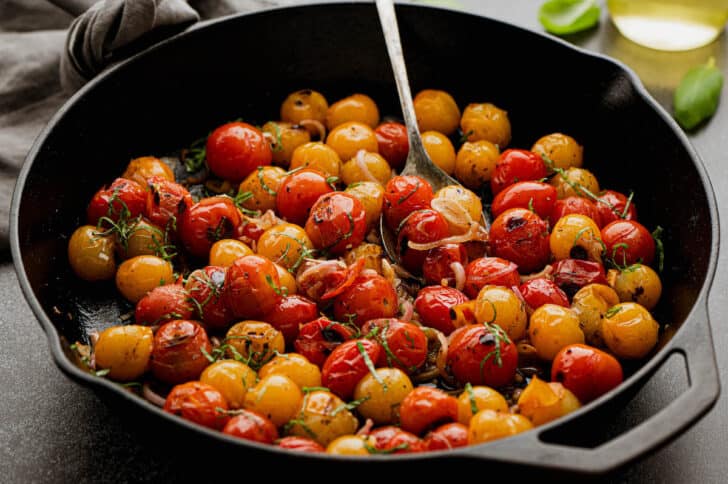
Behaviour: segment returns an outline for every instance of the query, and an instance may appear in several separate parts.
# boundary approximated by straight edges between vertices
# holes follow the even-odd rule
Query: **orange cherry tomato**
[[[618,360],[604,351],[582,344],[572,344],[561,349],[555,357],[552,364],[551,377],[552,381],[560,382],[569,390],[575,394],[581,403],[585,404],[601,396],[619,385],[623,379],[623,373],[622,368]]]
[[[439,389],[428,387],[417,387],[405,397],[400,406],[400,422],[401,428],[416,435],[420,435],[440,424],[457,421],[458,413],[458,403],[456,398]]]
[[[226,423],[228,418],[224,411],[228,410],[228,405],[221,393],[215,388],[210,385],[196,381],[192,381],[175,386],[167,396],[164,407],[164,411],[178,416],[209,428],[220,430]],[[222,413],[217,409],[223,409]]]
[[[367,227],[366,220],[366,213],[362,204],[358,199],[348,193],[340,192],[336,192],[328,194],[324,194],[314,203],[305,226],[306,232],[317,249],[322,250],[333,255],[340,255],[362,243],[364,239]]]
[[[258,255],[249,255],[238,259],[227,270],[224,285],[224,295],[225,301],[235,317],[246,319],[259,319],[274,309],[279,300],[284,296],[275,264],[266,258]]]
[[[201,350],[205,350],[208,354],[213,350],[204,328],[199,323],[189,320],[173,320],[162,325],[155,334],[151,362],[151,368],[155,377],[167,383],[181,383],[196,379],[210,363]]]
[[[231,122],[223,125],[214,130],[207,139],[206,148],[206,158],[209,168],[216,176],[234,183],[239,183],[243,180],[259,166],[271,165],[272,153],[270,145],[260,130],[249,124],[241,122]]]

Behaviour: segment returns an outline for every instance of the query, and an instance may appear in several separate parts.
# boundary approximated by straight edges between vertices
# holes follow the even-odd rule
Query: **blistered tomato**
[[[515,375],[518,359],[518,353],[515,345],[500,328],[496,326],[490,327],[480,324],[461,326],[450,335],[447,356],[447,363],[456,379],[462,383],[467,383],[497,387],[510,383]]]
[[[228,407],[227,403],[221,393],[212,386],[197,381],[193,381],[175,386],[167,396],[164,407],[164,411],[180,416],[185,419],[207,427],[219,430],[224,427],[228,419],[225,413]]]
[[[540,180],[546,176],[547,172],[545,164],[540,156],[530,151],[519,149],[510,149],[505,151],[501,154],[496,166],[494,175],[491,181],[491,188],[494,194],[497,194],[508,186],[520,181]]]
[[[563,347],[554,358],[551,373],[551,380],[560,382],[568,389],[573,392],[582,403],[588,403],[614,388],[622,382],[623,374],[621,365],[614,357],[603,351],[583,344],[574,344]]]
[[[515,207],[504,212],[496,218],[491,227],[490,234],[490,243],[494,255],[514,262],[522,273],[534,272],[543,268],[548,261],[551,255],[549,244],[548,224],[537,215],[529,210]]]
[[[237,183],[244,179],[258,167],[271,164],[272,158],[272,152],[268,142],[259,129],[246,123],[240,122],[231,122],[223,125],[214,130],[207,139],[206,148],[206,159],[208,166],[213,173],[222,179]]]
[[[339,192],[322,195],[313,206],[305,226],[305,230],[316,248],[337,256],[357,246],[363,242],[367,226],[366,221],[366,213],[361,202],[351,194]]]
[[[386,122],[381,124],[375,129],[375,133],[378,143],[379,152],[386,160],[393,169],[400,170],[403,166],[409,151],[409,142],[406,128],[403,124],[394,122]]]
[[[219,240],[231,238],[235,230],[241,223],[240,213],[234,202],[230,197],[222,196],[205,198],[196,203],[182,213],[178,225],[179,232],[183,245],[192,255],[202,258],[207,258],[213,244]]]
[[[452,287],[436,286],[429,286],[420,290],[414,303],[415,309],[420,317],[420,321],[425,325],[436,329],[448,336],[455,328],[450,317],[450,308],[458,304],[465,303],[468,299],[463,293]]]
[[[286,220],[297,225],[304,226],[311,208],[320,196],[334,191],[326,174],[314,169],[303,169],[289,174],[282,182],[278,190],[276,198],[276,212]]]
[[[429,208],[432,200],[434,196],[432,186],[425,180],[420,177],[408,175],[409,176],[395,176],[387,182],[385,189],[383,211],[387,224],[392,230],[396,230],[401,222],[411,213],[417,210]]]

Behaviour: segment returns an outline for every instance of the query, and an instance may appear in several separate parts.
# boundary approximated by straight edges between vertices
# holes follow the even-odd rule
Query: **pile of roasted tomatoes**
[[[507,112],[490,103],[469,104],[462,113],[450,94],[437,90],[420,91],[414,102],[425,147],[436,165],[463,183],[436,191],[419,176],[397,176],[409,151],[406,128],[397,121],[382,122],[376,103],[367,95],[355,94],[331,104],[317,91],[301,89],[283,101],[279,119],[258,127],[239,121],[224,124],[175,158],[142,157],[132,160],[121,176],[94,194],[87,208],[87,224],[75,230],[68,244],[69,265],[82,280],[114,280],[121,296],[135,306],[124,325],[121,321],[73,346],[80,362],[97,375],[114,380],[177,416],[232,436],[298,451],[361,455],[449,449],[507,437],[561,417],[615,388],[624,379],[620,361],[647,357],[657,343],[659,326],[651,314],[661,295],[662,246],[658,235],[639,224],[633,196],[601,188],[594,174],[582,167],[584,149],[570,136],[555,132],[535,141],[531,149],[507,149],[512,135]],[[396,262],[385,258],[377,229],[381,218],[396,237]],[[488,231],[481,224],[485,199],[493,221]]]

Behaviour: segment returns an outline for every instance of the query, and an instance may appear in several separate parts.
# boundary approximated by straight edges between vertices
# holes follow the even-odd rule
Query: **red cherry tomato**
[[[518,271],[518,266],[512,262],[498,257],[484,257],[473,260],[465,267],[466,279],[464,290],[465,294],[472,299],[476,298],[483,286],[488,285],[498,285],[507,287],[518,286],[520,283],[520,277]]]
[[[411,433],[394,426],[385,426],[372,430],[369,436],[374,442],[373,447],[378,451],[385,453],[390,453],[397,454],[419,452],[424,450],[422,439]]]
[[[216,241],[227,238],[231,238],[236,228],[241,222],[240,212],[231,198],[224,196],[216,196],[203,199],[193,205],[182,213],[178,225],[180,237],[185,248],[194,256],[207,259],[211,247]]]
[[[366,322],[372,319],[393,317],[398,311],[398,299],[395,289],[387,279],[377,274],[371,275],[359,275],[347,289],[334,299],[334,316],[337,320],[344,321],[351,319],[353,323],[360,327]]]
[[[582,286],[594,283],[603,284],[607,284],[604,268],[600,263],[596,262],[577,259],[564,259],[553,264],[552,276],[555,283],[571,298]]]
[[[180,184],[170,181],[163,177],[159,176],[154,176],[148,179],[149,190],[147,193],[145,212],[145,216],[149,219],[152,224],[164,228],[176,226],[178,221],[183,213],[193,205],[193,200],[188,190]]]
[[[137,324],[148,325],[156,325],[177,319],[193,319],[195,315],[195,308],[193,304],[189,299],[189,295],[181,285],[177,284],[168,284],[163,286],[159,286],[153,289],[138,302],[135,309],[135,320]]]
[[[209,362],[203,353],[202,348],[209,354],[212,348],[204,328],[198,322],[187,320],[174,320],[164,324],[155,332],[151,361],[151,369],[155,377],[167,383],[175,384],[197,379],[203,370],[208,366]]]
[[[579,214],[584,215],[592,219],[597,225],[601,227],[601,223],[600,212],[595,204],[591,201],[583,197],[572,196],[558,200],[555,204],[548,221],[553,227],[561,217],[571,214]]]
[[[549,242],[549,235],[548,226],[545,221],[532,212],[526,209],[515,208],[507,210],[497,217],[491,227],[489,238],[493,254],[497,256],[514,262],[522,273],[527,273],[537,271],[543,268],[549,260],[551,254]]]
[[[547,218],[552,211],[557,200],[557,193],[556,188],[547,183],[535,181],[520,181],[503,189],[494,198],[491,208],[492,213],[495,218],[505,211],[511,208],[522,208],[532,210],[541,218]]]
[[[456,379],[463,384],[469,382],[476,385],[485,385],[493,387],[503,386],[511,382],[515,376],[518,360],[518,353],[514,342],[505,340],[504,333],[491,330],[487,325],[475,324],[461,327],[455,330],[450,336],[446,361]]]
[[[378,361],[383,350],[378,342],[367,339],[357,339],[344,342],[335,348],[327,358],[322,368],[322,385],[341,398],[348,401],[353,395],[356,384],[371,370],[367,361],[373,365]]]
[[[403,124],[394,122],[386,122],[381,124],[375,129],[375,134],[377,139],[379,155],[382,155],[392,168],[398,171],[402,168],[406,160],[409,150],[409,142],[406,128]]]
[[[430,204],[434,195],[431,185],[421,177],[409,175],[407,176],[395,176],[388,181],[385,187],[383,206],[383,213],[388,227],[393,230],[397,230],[401,222],[411,213],[417,210],[426,209],[430,208]]]
[[[362,204],[358,199],[347,193],[336,192],[323,195],[314,203],[304,229],[315,247],[333,255],[339,255],[361,244],[366,234],[366,213]]]
[[[224,298],[224,284],[226,276],[226,268],[217,266],[208,266],[194,271],[188,276],[185,287],[189,296],[196,302],[195,306],[200,313],[198,317],[210,328],[226,328],[234,317]]]
[[[611,258],[615,263],[621,266],[634,264],[638,262],[648,265],[652,263],[655,253],[655,243],[653,238],[649,231],[641,224],[634,220],[616,220],[605,226],[601,231],[601,236],[606,248],[607,257]]]
[[[450,308],[456,305],[469,301],[466,295],[454,288],[441,286],[429,286],[420,290],[414,302],[414,307],[420,317],[420,321],[426,326],[434,328],[442,332],[447,336],[455,329],[450,316]]]
[[[338,269],[324,274],[321,278],[323,285],[326,289],[325,293],[321,296],[321,300],[331,299],[339,295],[350,286],[351,286],[361,272],[364,267],[366,260],[362,258],[357,260],[354,264],[349,265],[345,270]]]
[[[439,389],[421,386],[416,388],[407,395],[400,405],[400,425],[402,429],[417,435],[421,435],[426,431],[448,422],[457,421],[458,411],[458,403],[456,398],[451,396]]]
[[[90,225],[97,225],[101,217],[107,217],[115,222],[124,214],[128,220],[144,213],[146,205],[147,192],[137,182],[122,178],[118,178],[108,187],[101,188],[92,198],[87,209],[87,220]]]
[[[551,374],[552,381],[561,382],[568,389],[573,392],[582,404],[586,404],[611,390],[620,384],[623,379],[623,373],[621,365],[614,357],[603,351],[583,344],[573,344],[562,348],[553,360]]]
[[[290,295],[282,298],[278,301],[273,310],[265,315],[263,320],[267,322],[282,333],[287,345],[293,344],[299,332],[299,326],[304,323],[314,320],[318,315],[318,307],[314,302],[302,296],[296,295]]]
[[[270,165],[272,158],[272,152],[268,142],[260,130],[246,123],[240,122],[232,122],[223,125],[214,130],[207,139],[206,148],[206,159],[209,169],[218,177],[238,184],[259,166]]]
[[[428,451],[445,450],[461,447],[468,445],[468,427],[458,422],[453,422],[442,425],[434,430],[430,431],[424,438],[424,446]]]
[[[619,192],[611,190],[606,190],[598,196],[600,202],[595,204],[599,213],[602,226],[606,225],[613,221],[621,219],[632,220],[637,220],[637,209],[635,204],[630,199],[628,204],[628,197]]]
[[[382,345],[383,351],[380,358],[376,363],[378,367],[395,367],[409,374],[416,372],[424,363],[427,357],[428,343],[427,338],[422,330],[414,324],[394,319],[378,319],[368,321],[362,328],[362,334],[368,335],[377,327],[378,331],[375,338]]]
[[[278,440],[278,446],[292,451],[311,452],[324,452],[325,448],[320,444],[312,439],[304,437],[294,436],[288,436]]]
[[[463,244],[446,244],[429,250],[423,262],[422,269],[423,276],[427,284],[440,284],[445,280],[449,286],[456,286],[456,276],[451,264],[460,263],[464,274],[464,269],[468,262],[467,250]]]
[[[289,222],[302,226],[306,223],[310,211],[315,202],[323,195],[333,192],[334,188],[328,183],[326,174],[314,169],[305,168],[291,173],[283,179],[276,195],[276,212],[283,218]]]
[[[546,304],[553,304],[565,307],[569,307],[569,300],[567,296],[556,283],[549,279],[543,277],[539,277],[527,281],[520,285],[519,290],[523,298],[530,308],[534,310]]]
[[[239,414],[231,418],[224,427],[222,433],[247,440],[268,444],[273,444],[278,437],[278,432],[276,426],[265,416],[257,412],[245,409],[241,409]]]
[[[192,381],[175,386],[167,396],[164,407],[164,411],[181,417],[185,419],[210,428],[218,430],[224,427],[229,418],[217,409],[228,410],[228,405],[220,391],[210,385],[196,381]]]
[[[304,356],[312,363],[321,367],[334,349],[342,343],[350,340],[355,337],[355,331],[351,328],[340,323],[335,322],[323,317],[321,317],[300,326],[299,332],[294,342],[294,347],[296,352]]]
[[[250,255],[236,259],[228,269],[224,285],[224,296],[226,304],[231,310],[234,316],[238,318],[257,319],[272,311],[283,295],[277,270],[274,263],[264,257],[256,255]]]
[[[546,167],[541,157],[531,151],[520,149],[508,149],[501,154],[496,166],[494,174],[491,180],[491,188],[494,195],[496,195],[506,187],[520,181],[524,181],[539,180],[546,177],[547,173]]]
[[[402,265],[411,272],[420,273],[426,256],[428,252],[424,250],[417,250],[409,247],[408,242],[419,243],[428,243],[437,241],[449,236],[449,227],[445,218],[437,211],[430,209],[422,209],[413,212],[400,224],[397,235],[397,249],[400,256]]]

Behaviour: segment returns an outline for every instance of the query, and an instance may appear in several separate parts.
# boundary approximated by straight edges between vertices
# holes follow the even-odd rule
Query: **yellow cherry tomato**
[[[78,277],[87,281],[98,281],[112,279],[116,271],[116,265],[114,255],[114,240],[112,236],[100,236],[97,227],[90,225],[84,225],[75,230],[69,241],[68,250],[68,258],[72,269]]]
[[[163,231],[159,228],[143,220],[139,220],[130,227],[129,232],[116,232],[115,238],[117,253],[122,259],[126,259],[140,255],[157,255],[165,244],[165,236]]]
[[[618,357],[628,359],[639,359],[647,355],[657,344],[659,325],[648,310],[639,304],[631,302],[625,302],[612,307],[608,311],[602,325],[602,334],[605,342],[610,351]]]
[[[470,190],[462,186],[454,185],[448,185],[437,191],[430,205],[436,211],[440,212],[444,217],[447,222],[451,234],[456,235],[466,233],[471,227],[472,223],[480,221],[482,217],[482,202],[479,196]]]
[[[643,264],[635,264],[622,270],[610,270],[607,279],[616,292],[621,302],[635,302],[645,307],[646,309],[651,310],[656,306],[660,298],[662,290],[662,285],[659,275],[651,268]]]
[[[122,381],[129,381],[140,377],[148,368],[153,345],[153,334],[150,327],[137,325],[128,325],[110,327],[101,332],[94,348],[96,368],[109,370],[108,377],[113,380]]]
[[[374,442],[370,442],[371,439],[362,436],[354,435],[345,435],[337,438],[328,445],[325,452],[328,454],[336,455],[357,456],[366,456],[370,455],[369,448],[374,448]]]
[[[341,170],[342,162],[338,154],[329,146],[321,142],[309,142],[298,147],[293,153],[290,165],[291,170],[301,167],[307,167],[319,170],[329,176],[339,177]]]
[[[294,418],[303,400],[303,394],[299,387],[287,376],[280,374],[271,374],[261,379],[254,387],[249,389],[244,398],[244,408],[256,411],[266,416],[278,427],[284,425]]]
[[[311,141],[311,136],[308,130],[302,126],[286,122],[278,122],[270,121],[262,126],[261,130],[265,133],[269,133],[268,137],[271,147],[273,162],[277,165],[287,167],[291,161],[293,154],[298,147]]]
[[[458,126],[460,119],[460,111],[455,101],[451,95],[441,90],[427,89],[419,92],[413,100],[416,117],[420,132],[431,131],[436,131],[448,135],[454,133]]]
[[[316,91],[309,89],[303,89],[290,94],[284,101],[281,106],[280,115],[281,120],[295,124],[299,124],[302,120],[314,120],[325,124],[326,113],[328,108],[328,103],[323,95]]]
[[[450,315],[454,328],[458,328],[470,324],[477,324],[478,322],[475,317],[475,312],[476,300],[470,300],[463,303],[454,305],[450,310]]]
[[[289,430],[289,434],[312,438],[325,447],[338,437],[355,433],[359,424],[357,419],[346,407],[346,403],[329,391],[317,390],[306,393]]]
[[[603,346],[603,340],[601,334],[601,329],[605,313],[611,307],[620,302],[616,292],[607,285],[599,284],[590,284],[583,287],[576,293],[572,299],[571,309],[576,313],[579,319],[581,328],[584,333],[587,344],[594,346]]]
[[[554,258],[558,260],[570,258],[585,258],[597,262],[602,262],[601,255],[604,247],[600,237],[601,233],[597,224],[589,217],[579,214],[569,214],[560,218],[554,226],[549,239],[550,248]]]
[[[221,360],[211,364],[205,368],[200,377],[200,381],[216,388],[223,396],[231,408],[237,409],[243,407],[246,395],[249,389],[253,388],[256,384],[257,377],[255,371],[245,364],[241,362],[233,360]]]
[[[357,408],[358,413],[365,418],[371,418],[375,424],[395,424],[399,419],[399,406],[404,399],[413,389],[413,384],[405,373],[396,368],[379,368],[375,370],[375,375],[368,372],[357,384],[354,391],[354,400],[365,399]]]
[[[525,336],[527,323],[528,321],[524,303],[515,294],[512,290],[502,286],[486,285],[480,291],[477,297],[475,307],[475,316],[478,323],[496,324],[504,330],[511,340],[516,341],[521,339]]]
[[[279,264],[275,264],[278,273],[279,279],[279,286],[285,295],[292,295],[297,293],[297,284],[294,275],[288,270]]]
[[[372,128],[365,124],[354,121],[340,124],[329,133],[326,140],[326,144],[332,148],[339,156],[341,160],[349,160],[354,157],[359,150],[364,150],[370,152],[378,153],[378,142],[375,134]]]
[[[384,188],[381,183],[370,181],[359,181],[347,186],[345,191],[359,200],[362,204],[364,208],[366,216],[366,221],[367,225],[370,229],[378,223],[382,210],[384,195]],[[354,166],[350,166],[347,170],[351,170]],[[351,174],[347,173],[347,179]],[[382,172],[384,173],[387,171],[383,169]],[[381,162],[377,161],[382,167]],[[386,169],[389,169],[388,164]]]
[[[156,287],[174,282],[174,277],[172,265],[167,261],[159,257],[151,255],[141,255],[129,259],[123,262],[118,268],[116,275],[116,286],[123,296],[132,303],[136,303],[150,291]]]
[[[461,129],[467,140],[471,142],[481,140],[487,140],[503,149],[510,143],[511,135],[511,127],[507,112],[490,103],[474,103],[467,106],[463,113],[460,123]]]
[[[423,145],[433,163],[449,175],[452,175],[455,169],[456,159],[456,153],[451,141],[446,136],[439,132],[435,131],[426,131],[421,134]]]
[[[456,158],[454,173],[455,177],[468,188],[475,190],[479,189],[484,184],[490,181],[494,173],[497,162],[500,156],[500,149],[493,143],[485,140],[464,143],[458,152]]]
[[[367,125],[373,129],[379,124],[379,111],[377,106],[373,99],[366,95],[362,94],[354,94],[332,104],[328,109],[326,117],[326,125],[329,131],[344,123],[354,121],[362,123]]]
[[[259,321],[247,320],[238,323],[230,327],[226,335],[226,343],[235,350],[229,348],[227,354],[232,358],[238,355],[242,356],[245,360],[249,360],[249,364],[255,368],[265,363],[275,356],[276,352],[281,353],[285,350],[285,342],[282,333],[268,323]]]
[[[284,375],[288,377],[301,388],[321,387],[321,373],[319,367],[314,364],[310,363],[308,359],[302,355],[295,353],[284,353],[276,356],[259,370],[259,377],[263,378],[269,375],[276,374]]]
[[[520,414],[527,418],[536,426],[542,425],[565,415],[576,410],[580,407],[580,403],[575,395],[560,383],[556,382],[547,383],[534,376],[528,385],[519,396],[518,403]]]
[[[382,275],[382,260],[383,256],[382,247],[378,244],[366,243],[362,243],[345,254],[344,260],[348,266],[354,264],[360,259],[364,259],[364,269],[371,269]]]
[[[241,241],[234,239],[221,239],[213,244],[210,250],[209,259],[209,265],[225,267],[230,267],[236,259],[249,255],[253,255],[254,253],[251,248]]]
[[[541,138],[532,146],[531,151],[540,155],[544,155],[553,162],[554,167],[563,169],[567,169],[573,167],[581,167],[583,163],[583,148],[573,137],[560,133],[552,133]]]
[[[565,346],[575,343],[584,343],[584,334],[580,327],[579,319],[573,310],[552,304],[545,304],[534,311],[530,318],[528,333],[532,344],[535,348],[537,354],[541,359],[550,361]]]
[[[257,253],[288,269],[296,265],[300,265],[302,259],[313,249],[313,245],[305,230],[301,227],[297,225],[289,223],[281,223],[266,230],[260,237],[257,243]]]
[[[599,184],[597,178],[587,169],[573,167],[565,170],[563,173],[559,173],[552,177],[549,183],[557,189],[557,198],[561,199],[573,196],[577,196],[589,198],[591,194],[596,196],[600,190]]]
[[[170,181],[175,181],[174,173],[168,165],[158,158],[151,156],[146,156],[133,159],[127,166],[121,178],[133,180],[149,191],[147,180],[153,176],[160,176]]]
[[[474,414],[481,410],[488,409],[507,413],[509,409],[507,401],[498,391],[486,386],[472,386],[466,385],[466,389],[458,396],[458,422],[468,426]]]
[[[239,193],[246,194],[241,204],[242,207],[251,210],[258,210],[262,212],[269,210],[274,210],[276,206],[276,195],[282,181],[287,175],[285,171],[280,167],[268,166],[261,166],[249,174],[239,185]]]
[[[468,435],[468,443],[472,445],[491,441],[507,437],[532,429],[533,425],[530,420],[521,415],[495,411],[490,409],[484,409],[475,414],[470,421]]]
[[[342,181],[347,185],[368,181],[385,185],[392,175],[392,171],[390,166],[382,156],[377,153],[365,151],[360,154],[357,154],[343,165],[341,173]]]

